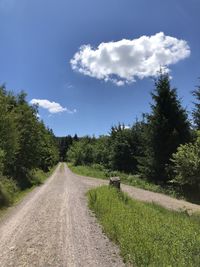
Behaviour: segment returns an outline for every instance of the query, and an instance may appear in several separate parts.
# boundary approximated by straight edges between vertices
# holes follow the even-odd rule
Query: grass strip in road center
[[[104,186],[93,189],[88,192],[89,206],[95,213],[106,234],[115,242],[119,245],[123,257],[126,262],[130,262],[135,266],[200,266],[200,215],[195,215],[189,216],[187,213],[170,211],[154,204],[150,204],[137,201],[130,198],[125,194],[107,186]]]

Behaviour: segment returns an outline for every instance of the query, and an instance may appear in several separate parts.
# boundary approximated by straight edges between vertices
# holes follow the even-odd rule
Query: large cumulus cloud
[[[186,41],[175,38],[176,37],[167,36],[162,32],[161,32],[151,36],[142,36],[137,39],[129,40],[125,39],[114,42],[102,43],[96,48],[94,48],[89,45],[83,45],[70,61],[72,69],[86,75],[107,81],[111,81],[120,86],[132,82],[137,78],[142,79],[146,77],[156,77],[161,67],[164,67],[165,71],[169,72],[169,65],[174,64],[190,55],[190,48]]]

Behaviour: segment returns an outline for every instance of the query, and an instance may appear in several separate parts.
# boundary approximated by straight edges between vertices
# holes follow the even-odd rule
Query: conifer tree
[[[195,128],[198,130],[200,130],[200,86],[197,86],[196,90],[195,90],[192,92],[193,94],[194,97],[195,95],[197,102],[193,103],[195,104],[195,108],[192,113],[195,125]]]
[[[146,148],[145,155],[146,157],[141,164],[140,169],[147,177],[156,181],[157,182],[166,182],[168,178],[167,175],[166,168],[170,163],[170,159],[172,155],[180,144],[183,144],[190,140],[190,129],[186,111],[182,108],[180,100],[177,98],[177,94],[176,89],[171,89],[169,75],[161,72],[159,76],[155,82],[155,89],[152,94],[152,98],[154,102],[151,107],[152,107],[152,114],[148,118],[148,126],[146,132]]]

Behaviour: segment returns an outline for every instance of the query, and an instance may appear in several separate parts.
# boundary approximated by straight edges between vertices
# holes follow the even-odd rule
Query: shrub
[[[15,193],[18,191],[18,188],[15,182],[11,179],[4,177],[0,176],[0,207],[6,206],[10,205],[13,201]]]
[[[193,144],[191,143],[179,146],[179,147],[177,151],[172,157],[172,161],[174,164],[175,179],[172,181],[174,181],[181,185],[187,185],[200,186],[200,131],[198,131],[197,134],[197,138],[195,142]]]

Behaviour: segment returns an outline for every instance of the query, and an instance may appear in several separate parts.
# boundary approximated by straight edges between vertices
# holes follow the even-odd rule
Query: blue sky
[[[200,74],[200,41],[199,26],[200,0],[170,0],[166,1],[154,0],[56,0],[0,0],[0,84],[6,83],[7,88],[17,93],[24,89],[28,94],[27,101],[40,101],[39,114],[46,124],[59,136],[76,133],[80,136],[88,134],[93,135],[106,134],[112,125],[122,122],[126,125],[132,124],[136,117],[140,117],[141,113],[150,111],[151,93],[153,86],[152,77],[160,61],[167,63],[172,78],[171,84],[178,89],[178,95],[182,98],[183,106],[190,111],[193,106],[191,92],[198,83],[198,78]],[[169,54],[163,42],[172,42],[174,48]],[[90,45],[81,49],[82,45]],[[110,51],[110,55],[103,52]],[[175,38],[169,40],[168,36]],[[174,49],[178,49],[176,55]],[[78,58],[73,57],[77,53]]]

